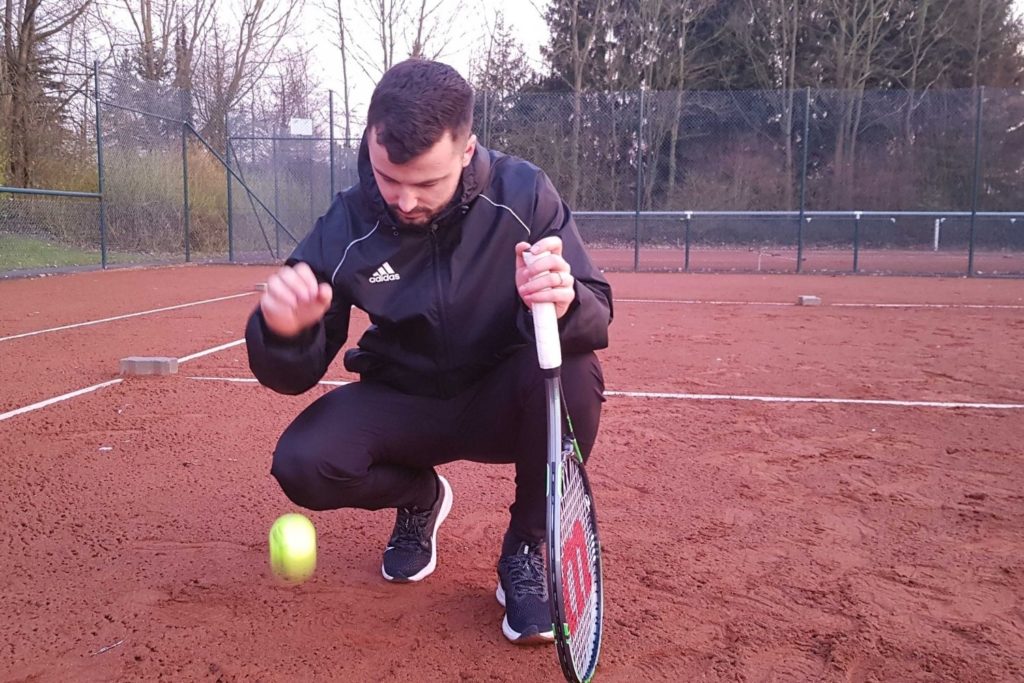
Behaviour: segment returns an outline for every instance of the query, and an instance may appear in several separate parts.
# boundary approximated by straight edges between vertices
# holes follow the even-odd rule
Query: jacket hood
[[[490,180],[491,164],[491,153],[478,143],[469,165],[463,169],[459,184],[451,201],[436,219],[437,223],[445,223],[474,201],[487,186]],[[370,160],[368,148],[369,129],[363,133],[358,155],[358,171],[360,192],[364,209],[373,220],[379,220],[388,225],[395,225],[395,221],[388,210],[375,179]]]

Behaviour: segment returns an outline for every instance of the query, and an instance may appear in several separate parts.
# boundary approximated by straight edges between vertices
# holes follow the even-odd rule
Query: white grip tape
[[[539,302],[533,304],[531,308],[537,346],[538,358],[540,367],[545,370],[560,368],[562,360],[557,318],[555,304],[551,302]],[[526,250],[523,254],[524,262],[528,265],[541,258],[548,255],[548,251],[536,255]]]

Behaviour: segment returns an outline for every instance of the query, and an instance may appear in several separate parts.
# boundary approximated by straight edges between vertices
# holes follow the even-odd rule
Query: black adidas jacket
[[[316,385],[346,341],[352,305],[366,312],[372,323],[355,347],[345,353],[344,366],[367,380],[381,381],[409,394],[447,397],[456,395],[509,355],[533,341],[532,321],[516,290],[514,245],[522,240],[532,243],[548,235],[560,236],[575,280],[575,299],[560,323],[563,350],[569,354],[606,348],[612,311],[611,287],[586,255],[575,222],[546,175],[529,162],[478,146],[451,204],[430,227],[411,228],[395,225],[377,188],[364,139],[359,156],[359,184],[337,195],[330,208],[286,262],[307,262],[319,280],[333,286],[333,301],[323,320],[295,338],[281,338],[269,330],[258,307],[247,324],[246,337],[250,367],[261,383],[281,393],[298,394]]]

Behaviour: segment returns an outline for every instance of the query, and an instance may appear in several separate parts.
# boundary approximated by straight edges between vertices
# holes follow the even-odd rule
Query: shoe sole
[[[436,538],[438,529],[450,512],[453,500],[453,491],[448,481],[443,476],[437,475],[442,487],[442,505],[432,531],[431,544],[431,559],[423,569],[409,577],[392,577],[387,573],[383,564],[381,566],[381,572],[383,577],[390,582],[401,583],[418,582],[430,575],[435,570],[437,561],[437,549]]]
[[[504,636],[512,643],[518,645],[539,645],[554,643],[554,631],[532,633],[525,635],[514,630],[510,625],[506,613],[502,622],[502,631]],[[499,580],[495,594],[498,602],[503,608],[506,606],[506,595]]]

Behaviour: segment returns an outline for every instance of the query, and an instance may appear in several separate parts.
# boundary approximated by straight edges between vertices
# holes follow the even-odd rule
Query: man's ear
[[[463,153],[462,162],[462,167],[465,168],[470,164],[475,152],[477,144],[477,137],[475,134],[471,134],[467,140],[465,149]]]

